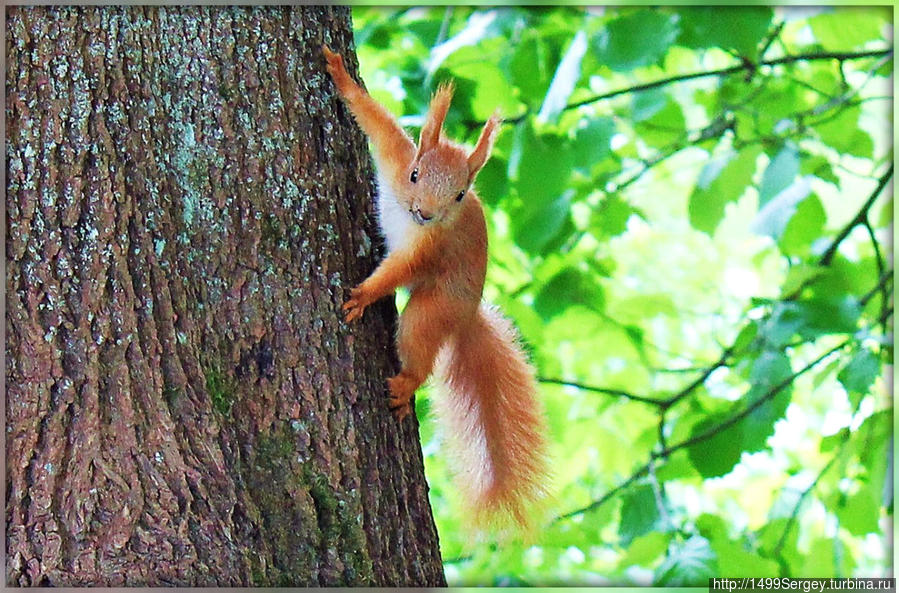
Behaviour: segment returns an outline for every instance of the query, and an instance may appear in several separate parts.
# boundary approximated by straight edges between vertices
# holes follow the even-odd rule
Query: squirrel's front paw
[[[345,321],[348,323],[362,316],[366,307],[370,304],[365,295],[364,290],[358,286],[351,290],[351,298],[343,304],[342,309],[345,313]]]
[[[343,59],[341,55],[331,51],[325,44],[322,48],[322,50],[327,62],[326,67],[329,73],[336,79],[346,73],[343,61]]]

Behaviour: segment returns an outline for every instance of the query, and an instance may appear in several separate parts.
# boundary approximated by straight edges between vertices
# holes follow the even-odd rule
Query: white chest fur
[[[377,200],[378,220],[381,233],[386,242],[388,252],[394,252],[402,249],[408,245],[415,234],[419,229],[407,209],[398,202],[397,197],[392,191],[389,184],[380,171],[377,171]]]

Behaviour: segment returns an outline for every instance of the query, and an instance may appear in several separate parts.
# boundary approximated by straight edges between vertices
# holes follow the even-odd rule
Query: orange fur
[[[450,393],[438,407],[454,439],[460,488],[477,524],[483,524],[507,517],[526,527],[534,506],[545,497],[547,469],[545,431],[533,373],[522,351],[514,327],[493,308],[481,302],[487,259],[487,233],[482,205],[470,186],[489,156],[500,120],[496,115],[487,122],[472,153],[443,137],[442,128],[452,97],[452,85],[441,85],[432,99],[417,149],[395,119],[350,78],[339,55],[324,48],[328,68],[343,100],[370,139],[381,182],[379,201],[380,223],[388,243],[389,254],[366,280],[351,290],[350,298],[343,306],[348,322],[360,317],[369,304],[403,286],[410,287],[410,298],[400,319],[396,342],[402,370],[389,380],[390,407],[401,421],[410,411],[411,396],[435,369]]]

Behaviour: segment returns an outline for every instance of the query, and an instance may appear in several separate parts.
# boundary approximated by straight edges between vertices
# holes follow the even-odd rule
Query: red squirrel
[[[487,232],[483,208],[471,185],[488,158],[501,120],[495,115],[488,119],[472,152],[445,138],[441,130],[454,92],[450,83],[437,87],[421,130],[418,148],[393,116],[352,79],[344,67],[342,57],[323,46],[328,70],[344,102],[372,144],[378,184],[377,208],[380,228],[389,254],[366,280],[354,288],[343,307],[347,323],[360,317],[368,305],[406,285],[411,295],[400,318],[396,344],[402,366],[400,372],[389,380],[389,405],[400,422],[410,413],[410,398],[434,370],[448,393],[437,402],[438,415],[446,424],[457,467],[457,481],[475,524],[496,523],[509,516],[524,528],[528,527],[536,504],[546,497],[547,468],[545,428],[532,368],[518,343],[518,335],[513,325],[491,306],[481,301],[487,262]]]

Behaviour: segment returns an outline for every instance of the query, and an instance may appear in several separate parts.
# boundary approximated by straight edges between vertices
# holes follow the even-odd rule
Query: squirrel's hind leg
[[[420,292],[413,292],[401,316],[397,338],[397,349],[402,365],[401,372],[387,381],[391,392],[390,405],[398,419],[402,420],[411,410],[409,403],[416,389],[421,386],[430,374],[439,350],[453,329],[459,314],[455,308],[433,293]]]

